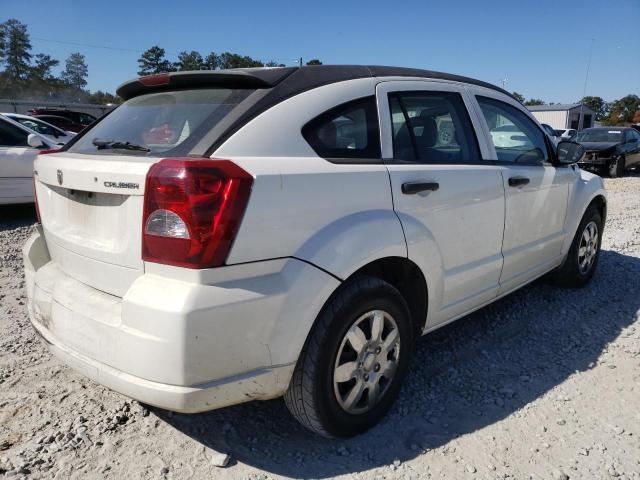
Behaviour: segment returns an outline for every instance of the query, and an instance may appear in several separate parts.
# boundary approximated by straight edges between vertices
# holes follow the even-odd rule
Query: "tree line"
[[[60,61],[44,53],[34,53],[26,25],[15,19],[10,19],[0,24],[0,98],[40,101],[81,102],[101,104],[110,103],[120,103],[120,98],[108,92],[97,91],[92,93],[86,89],[89,70],[84,55],[78,52],[71,53],[64,63],[64,68],[59,75],[54,75],[53,69],[60,65]],[[205,56],[194,50],[180,52],[174,62],[166,58],[166,50],[158,46],[154,46],[143,52],[138,61],[138,75],[147,75],[168,72],[191,70],[210,70],[236,68],[285,66],[272,60],[266,62],[248,56],[230,52],[217,53],[211,52]],[[316,58],[305,63],[309,65],[321,65],[321,61]]]
[[[603,125],[621,125],[633,123],[640,123],[640,98],[638,95],[630,94],[611,102],[607,102],[602,98],[598,96],[585,96],[578,102],[588,107],[595,112],[595,120]],[[512,92],[512,95],[525,106],[546,105],[546,102],[540,99],[533,99],[525,100],[524,96],[516,92]],[[550,106],[555,103],[549,103]]]
[[[27,26],[15,19],[10,19],[0,24],[0,66],[4,68],[0,72],[0,98],[8,98],[26,100],[72,101],[102,104],[118,102],[117,97],[107,92],[97,91],[93,93],[86,90],[88,70],[84,55],[78,52],[72,53],[66,58],[63,69],[59,76],[53,75],[53,69],[59,65],[60,61],[44,53],[33,53]]]
[[[171,61],[166,58],[166,53],[165,49],[155,45],[144,52],[138,60],[139,67],[138,74],[142,76],[168,72],[194,70],[212,70],[236,68],[267,67],[284,67],[285,65],[272,60],[264,62],[247,56],[229,52],[219,53],[211,52],[204,56],[199,52],[194,50],[179,53],[176,61]],[[322,65],[321,61],[317,59],[313,59],[305,63],[308,65]]]

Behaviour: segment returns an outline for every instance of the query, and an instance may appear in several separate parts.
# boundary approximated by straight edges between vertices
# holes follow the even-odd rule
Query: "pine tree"
[[[204,66],[204,61],[200,53],[196,51],[187,52],[183,50],[178,57],[178,61],[174,65],[178,71],[201,70]]]
[[[139,68],[138,74],[142,76],[156,74],[173,71],[175,70],[172,65],[165,57],[166,53],[164,49],[158,46],[153,46],[145,51],[138,60]]]
[[[34,58],[34,63],[29,74],[33,77],[46,81],[50,81],[54,79],[52,74],[51,69],[59,64],[59,61],[46,54],[38,53]]]
[[[0,24],[0,47],[2,52],[0,58],[6,66],[6,72],[12,79],[24,79],[28,76],[30,69],[31,54],[30,51],[32,47],[30,41],[27,31],[27,26],[14,18]]]
[[[69,85],[81,91],[87,84],[88,68],[86,64],[84,55],[77,53],[72,53],[66,60],[65,70],[62,73],[61,78]]]

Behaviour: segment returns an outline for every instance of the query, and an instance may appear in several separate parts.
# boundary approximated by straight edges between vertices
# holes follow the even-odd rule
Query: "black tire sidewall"
[[[614,163],[611,163],[607,168],[607,172],[610,178],[617,178],[623,176],[625,168],[625,160],[624,156],[620,156],[615,163],[615,169],[613,167]]]
[[[585,213],[579,226],[568,256],[567,261],[572,263],[572,272],[575,277],[577,286],[582,286],[589,282],[594,274],[599,260],[600,254],[603,230],[602,225],[602,219],[600,213],[595,207],[591,206]],[[586,225],[592,221],[596,223],[598,230],[598,240],[596,256],[590,268],[585,275],[581,273],[578,264],[578,253],[580,242]]]
[[[333,315],[317,359],[318,366],[314,380],[314,396],[319,418],[329,433],[338,437],[348,437],[363,432],[377,423],[388,411],[398,394],[409,365],[414,343],[414,336],[408,308],[405,301],[397,290],[385,282],[375,279],[374,286],[358,288],[346,301],[342,299],[342,305]],[[333,372],[338,349],[348,329],[363,314],[375,309],[387,311],[397,323],[400,335],[400,356],[396,373],[391,384],[377,406],[367,412],[356,415],[345,412],[335,398],[333,383]]]

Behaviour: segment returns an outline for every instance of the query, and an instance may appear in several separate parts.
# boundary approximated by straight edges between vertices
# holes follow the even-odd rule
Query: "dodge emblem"
[[[57,172],[57,180],[60,186],[63,182],[63,174],[62,170],[58,169]]]

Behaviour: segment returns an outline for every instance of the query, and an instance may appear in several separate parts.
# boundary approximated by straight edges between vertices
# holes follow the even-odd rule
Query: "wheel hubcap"
[[[359,317],[348,330],[339,347],[334,368],[333,380],[334,392],[339,405],[347,412],[353,414],[358,414],[366,412],[375,406],[385,394],[393,379],[397,369],[400,350],[400,337],[397,323],[391,315],[381,310],[373,310]]]
[[[598,250],[598,228],[595,222],[591,221],[586,226],[583,232],[578,251],[578,265],[580,273],[584,275],[589,271],[593,264]]]

